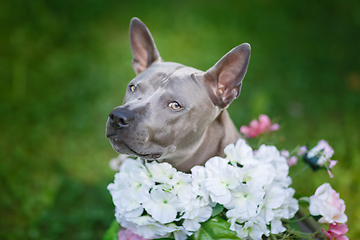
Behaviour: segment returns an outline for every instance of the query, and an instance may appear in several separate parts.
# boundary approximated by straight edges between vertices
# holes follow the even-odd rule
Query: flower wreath
[[[157,238],[181,240],[190,239],[204,239],[210,231],[219,238],[236,239],[260,239],[264,236],[284,234],[295,236],[300,233],[290,229],[287,225],[299,210],[299,201],[293,197],[296,190],[290,187],[292,180],[289,175],[289,153],[280,152],[275,146],[261,145],[258,150],[253,150],[244,139],[239,139],[236,144],[230,144],[224,148],[225,158],[215,157],[208,160],[204,166],[194,166],[189,174],[178,171],[168,163],[148,162],[147,160],[126,158],[121,165],[113,183],[108,185],[115,207],[115,216],[118,223],[127,230],[119,233],[119,239],[152,239]],[[345,204],[328,183],[319,187],[314,196],[300,199],[309,203],[310,214],[317,217],[320,223],[330,223],[328,232],[323,229],[324,234],[330,238],[341,229],[339,237],[347,238],[343,235],[347,230],[346,225]],[[308,151],[302,147],[299,152],[303,151],[305,161],[316,158],[324,164],[329,156],[324,154],[324,148],[318,147]],[[207,224],[208,231],[202,231],[202,227]],[[329,204],[329,199],[336,201],[333,205]],[[121,238],[121,234],[131,234]],[[298,236],[307,237],[303,234]]]

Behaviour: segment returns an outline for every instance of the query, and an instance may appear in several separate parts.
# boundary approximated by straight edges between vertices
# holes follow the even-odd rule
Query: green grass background
[[[108,168],[108,161],[117,155],[104,136],[106,118],[113,107],[121,104],[126,85],[134,76],[131,66],[131,54],[128,41],[128,26],[131,18],[137,16],[150,28],[163,59],[178,62],[204,70],[208,69],[229,50],[245,41],[252,45],[252,56],[240,97],[229,108],[230,114],[238,128],[264,112],[281,125],[279,148],[290,148],[308,143],[313,146],[321,139],[326,139],[335,150],[333,158],[340,161],[333,171],[335,178],[330,180],[325,171],[313,173],[310,169],[293,179],[298,195],[312,195],[320,183],[329,182],[346,202],[350,239],[356,239],[360,234],[360,174],[360,56],[360,1],[309,1],[261,0],[253,1],[116,1],[86,0],[82,1],[66,0],[59,1],[41,0],[29,1],[13,0],[0,2],[0,235],[0,239],[101,239],[113,219],[113,205],[106,187],[113,179],[114,172]],[[295,172],[303,167],[303,162],[290,171]]]

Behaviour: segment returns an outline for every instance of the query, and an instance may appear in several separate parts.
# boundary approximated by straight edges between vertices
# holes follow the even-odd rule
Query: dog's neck
[[[215,156],[219,156],[224,157],[224,150],[225,146],[229,144],[234,143],[239,139],[240,135],[237,129],[232,121],[229,116],[227,110],[223,110],[219,115],[207,128],[202,139],[202,142],[196,152],[184,160],[180,164],[172,163],[172,165],[178,170],[184,172],[189,172],[192,167],[196,165],[204,165],[206,161]]]

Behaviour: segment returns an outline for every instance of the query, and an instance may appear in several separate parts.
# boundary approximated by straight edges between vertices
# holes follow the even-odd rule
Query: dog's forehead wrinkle
[[[140,89],[146,89],[146,91],[150,91],[155,92],[160,88],[166,87],[169,83],[178,81],[182,79],[188,81],[188,84],[184,85],[185,87],[190,84],[195,83],[201,88],[201,81],[199,81],[198,76],[204,73],[200,70],[177,63],[169,62],[163,62],[161,63],[157,63],[152,65],[133,80],[131,84],[142,86],[141,85],[145,86]]]
[[[186,66],[180,65],[178,66],[177,66],[170,70],[167,74],[162,81],[163,84],[170,80],[171,76],[177,71],[182,68]]]
[[[201,84],[197,77],[195,76],[200,75],[204,72],[200,72],[202,71],[189,67],[185,66],[183,66],[176,69],[176,70],[169,75],[169,80],[183,79],[189,82],[192,82],[200,86]]]

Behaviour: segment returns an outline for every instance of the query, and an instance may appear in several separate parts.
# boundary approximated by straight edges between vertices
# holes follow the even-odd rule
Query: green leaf
[[[104,235],[103,240],[118,240],[118,234],[119,226],[120,226],[118,222],[115,220],[114,220],[107,231],[106,231]]]
[[[217,215],[223,211],[224,210],[224,206],[218,203],[217,203],[215,207],[212,208],[212,214],[211,216],[213,217]]]
[[[230,224],[219,216],[216,216],[203,223],[202,223],[200,228],[192,237],[192,239],[197,240],[216,240],[214,239],[220,240],[241,239],[236,236],[236,232],[230,230]]]

